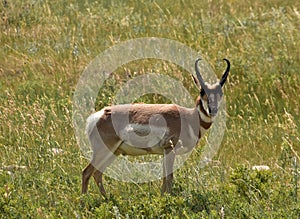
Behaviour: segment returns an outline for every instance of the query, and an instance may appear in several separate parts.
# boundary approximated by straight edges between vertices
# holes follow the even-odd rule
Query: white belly
[[[170,139],[168,127],[153,126],[137,124],[129,124],[119,132],[119,136],[122,140],[122,144],[117,148],[116,154],[130,155],[134,156],[150,154],[158,154],[163,155],[165,147],[174,147],[174,152],[179,155],[187,153],[191,151],[197,143],[198,139],[194,134],[192,128],[188,125],[186,129],[183,129],[178,142],[172,142],[175,144],[173,145],[169,143]]]
[[[124,129],[120,131],[119,136],[123,141],[130,145],[134,147],[145,148],[150,148],[153,146],[160,144],[161,142],[168,133],[168,128],[164,127],[151,126],[147,125],[135,124],[128,124]]]
[[[127,144],[129,143],[123,142],[118,148],[116,152],[118,154],[126,155],[137,156],[151,154],[156,154],[163,155],[163,147],[156,145],[152,147],[138,147]]]

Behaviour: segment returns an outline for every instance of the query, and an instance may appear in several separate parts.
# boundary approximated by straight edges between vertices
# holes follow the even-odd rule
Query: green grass
[[[0,212],[0,218],[75,218],[220,218],[220,209],[224,206],[225,218],[300,218],[299,168],[300,142],[300,73],[300,36],[299,32],[300,4],[296,0],[246,1],[227,0],[202,1],[182,0],[175,3],[171,1],[95,1],[88,0],[76,1],[41,0],[37,1],[13,1],[7,0],[0,3],[1,18],[0,77]],[[203,53],[204,57],[219,75],[224,66],[218,61],[225,57],[231,61],[232,67],[225,89],[227,112],[227,125],[225,135],[217,155],[211,164],[201,169],[197,167],[202,148],[196,149],[182,168],[175,172],[174,196],[160,197],[161,181],[142,184],[124,183],[105,177],[105,186],[109,194],[107,201],[101,198],[95,184],[91,183],[89,194],[85,196],[80,195],[81,171],[88,163],[76,142],[72,122],[72,96],[81,73],[91,60],[106,49],[123,41],[141,37],[161,37],[175,40]],[[114,96],[113,90],[128,80],[124,71],[142,73],[146,71],[163,73],[183,81],[188,90],[196,96],[197,92],[188,74],[170,63],[152,60],[132,63],[118,69],[101,93],[105,94],[97,104],[98,109],[111,102]],[[143,102],[163,102],[167,100],[159,95],[141,97]],[[260,164],[270,165],[270,171],[259,172],[251,170],[251,166]],[[53,148],[63,149],[63,153],[54,153]],[[202,138],[201,145],[206,143]]]

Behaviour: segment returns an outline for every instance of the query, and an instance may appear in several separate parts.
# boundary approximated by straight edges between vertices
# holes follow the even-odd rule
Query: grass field
[[[1,18],[0,77],[0,218],[223,218],[273,218],[300,218],[300,72],[300,2],[295,0],[248,1],[230,0],[226,1],[220,0],[194,1],[190,0],[170,1],[139,1],[45,0],[5,0],[0,3]],[[231,61],[232,67],[224,92],[226,97],[227,115],[226,131],[220,148],[212,163],[204,168],[196,168],[205,138],[180,170],[175,172],[174,194],[160,197],[161,181],[138,184],[120,182],[105,176],[104,184],[110,196],[105,200],[100,197],[97,187],[91,181],[88,195],[80,195],[81,172],[88,162],[77,144],[72,123],[72,98],[79,77],[90,61],[103,51],[123,41],[142,37],[160,37],[175,40],[201,52],[206,60],[220,77],[224,67],[220,60],[225,57]],[[188,90],[196,96],[197,91],[187,72],[181,74],[178,67],[163,62],[147,61],[133,63],[118,69],[108,82],[109,86],[103,89],[96,108],[110,104],[115,94],[111,88],[127,82],[125,71],[141,73],[149,70],[166,74],[184,82]],[[160,102],[169,101],[161,97],[150,95],[140,99],[145,102]],[[250,169],[254,165],[269,165],[270,171],[257,171]]]

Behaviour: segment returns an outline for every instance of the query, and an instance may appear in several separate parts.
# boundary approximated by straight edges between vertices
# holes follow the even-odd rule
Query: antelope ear
[[[200,84],[197,78],[193,75],[192,76],[195,84],[200,88]]]

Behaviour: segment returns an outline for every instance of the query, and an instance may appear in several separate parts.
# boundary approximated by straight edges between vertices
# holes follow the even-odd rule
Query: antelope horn
[[[226,61],[227,65],[227,67],[220,81],[221,88],[223,86],[226,81],[227,78],[229,73],[230,68],[230,64],[229,60],[228,60],[224,58],[223,60]]]
[[[204,88],[205,87],[205,83],[200,73],[199,66],[198,68],[198,63],[201,59],[202,58],[198,58],[195,63],[195,69],[198,81],[199,81],[201,88]]]

